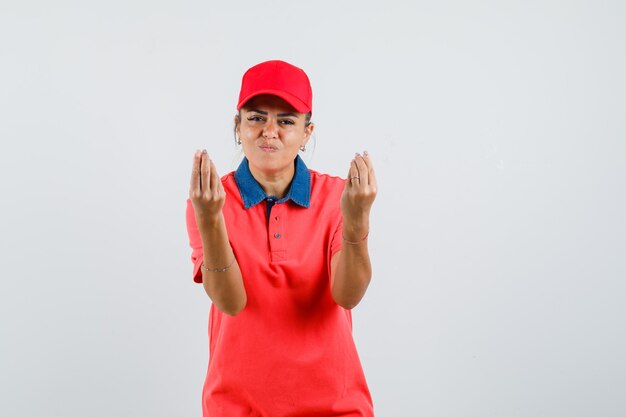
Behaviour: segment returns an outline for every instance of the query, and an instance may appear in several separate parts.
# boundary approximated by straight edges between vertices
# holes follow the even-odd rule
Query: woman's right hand
[[[225,203],[226,194],[214,163],[209,157],[205,148],[203,151],[197,150],[194,156],[189,196],[193,206],[197,223],[199,223],[203,220],[216,220],[220,217],[222,209]]]

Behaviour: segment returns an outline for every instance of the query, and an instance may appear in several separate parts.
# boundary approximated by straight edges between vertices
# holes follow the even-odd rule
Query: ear
[[[235,130],[236,135],[240,137],[239,128],[240,130],[240,122],[241,120],[239,114],[237,114],[234,116],[234,120]]]
[[[306,145],[306,144],[309,140],[315,128],[314,124],[312,123],[309,124],[309,125],[305,127],[304,139],[303,140],[302,145]]]

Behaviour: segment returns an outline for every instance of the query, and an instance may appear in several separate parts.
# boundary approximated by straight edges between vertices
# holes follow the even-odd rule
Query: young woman
[[[267,61],[250,68],[243,76],[235,123],[236,138],[245,155],[238,169],[220,178],[215,165],[205,150],[195,152],[186,217],[192,255],[194,281],[202,284],[212,302],[209,320],[209,365],[203,392],[203,416],[208,417],[267,417],[298,416],[373,417],[373,405],[353,339],[351,310],[363,297],[371,278],[371,267],[367,244],[370,210],[378,190],[372,162],[367,152],[355,156],[350,163],[347,180],[307,169],[300,157],[314,129],[310,120],[312,112],[312,94],[309,80],[304,71],[283,61]]]

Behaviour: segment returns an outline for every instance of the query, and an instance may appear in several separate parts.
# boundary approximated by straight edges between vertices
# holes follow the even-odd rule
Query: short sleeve
[[[194,282],[198,283],[202,283],[202,272],[200,271],[200,267],[203,261],[203,249],[200,234],[196,223],[194,210],[190,199],[187,199],[186,218],[186,222],[189,239],[189,243],[192,250],[191,255],[191,260],[193,264],[193,268],[192,277]]]
[[[340,214],[335,230],[331,239],[330,246],[330,255],[331,259],[336,253],[342,249],[343,239],[343,218]]]

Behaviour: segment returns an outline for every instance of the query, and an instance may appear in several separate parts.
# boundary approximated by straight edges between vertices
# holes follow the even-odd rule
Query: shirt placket
[[[271,255],[271,262],[279,262],[287,259],[287,251],[285,235],[285,216],[286,212],[284,203],[276,203],[271,208],[268,225],[268,237]]]

